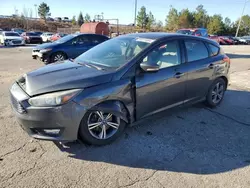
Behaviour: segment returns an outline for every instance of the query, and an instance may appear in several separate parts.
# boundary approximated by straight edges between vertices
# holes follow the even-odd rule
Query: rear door
[[[184,45],[186,49],[186,60],[188,76],[187,89],[187,93],[186,102],[190,101],[197,100],[205,96],[213,80],[213,76],[214,70],[215,65],[212,58],[210,58],[210,51],[207,45],[201,40],[193,40],[187,39],[189,40],[184,40]]]

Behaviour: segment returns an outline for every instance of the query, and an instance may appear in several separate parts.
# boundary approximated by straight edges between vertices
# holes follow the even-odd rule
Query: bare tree
[[[24,21],[25,22],[26,22],[24,25],[27,30],[28,28],[28,24],[29,26],[28,20],[29,22],[28,18],[29,14],[29,11],[24,5],[22,14],[24,18],[23,17]]]

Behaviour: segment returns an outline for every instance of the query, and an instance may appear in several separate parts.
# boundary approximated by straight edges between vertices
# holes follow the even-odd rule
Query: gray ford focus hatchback
[[[178,34],[156,33],[139,33],[121,36],[107,41],[87,51],[75,59],[49,65],[43,67],[28,73],[19,78],[10,88],[11,103],[16,117],[23,129],[31,136],[38,139],[61,141],[70,141],[81,139],[89,144],[102,145],[111,143],[122,134],[126,126],[158,112],[188,103],[194,103],[204,101],[209,107],[214,107],[220,104],[227,88],[230,60],[217,43],[205,38]]]

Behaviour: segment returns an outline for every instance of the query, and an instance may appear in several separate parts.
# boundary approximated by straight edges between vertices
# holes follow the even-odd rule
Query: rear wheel
[[[221,78],[218,79],[217,78],[211,86],[206,97],[206,104],[210,107],[215,107],[219,105],[222,101],[223,100],[226,88],[226,84],[224,80]]]
[[[86,142],[89,144],[98,145],[106,145],[111,143],[117,139],[123,132],[125,128],[126,124],[125,122],[118,117],[111,113],[107,113],[100,111],[91,111],[87,112],[82,121],[80,126],[79,133],[80,137]]]
[[[59,52],[52,54],[51,59],[51,63],[65,60],[66,59],[66,55],[62,52]]]

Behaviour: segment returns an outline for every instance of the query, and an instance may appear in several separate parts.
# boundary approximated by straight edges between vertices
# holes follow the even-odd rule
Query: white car
[[[23,37],[21,37],[18,33],[9,31],[3,31],[1,32],[0,33],[0,44],[7,46],[10,45],[25,45],[25,41]]]
[[[48,32],[44,33],[41,35],[43,42],[50,42],[51,40],[51,36],[52,38],[53,33],[49,33]]]

